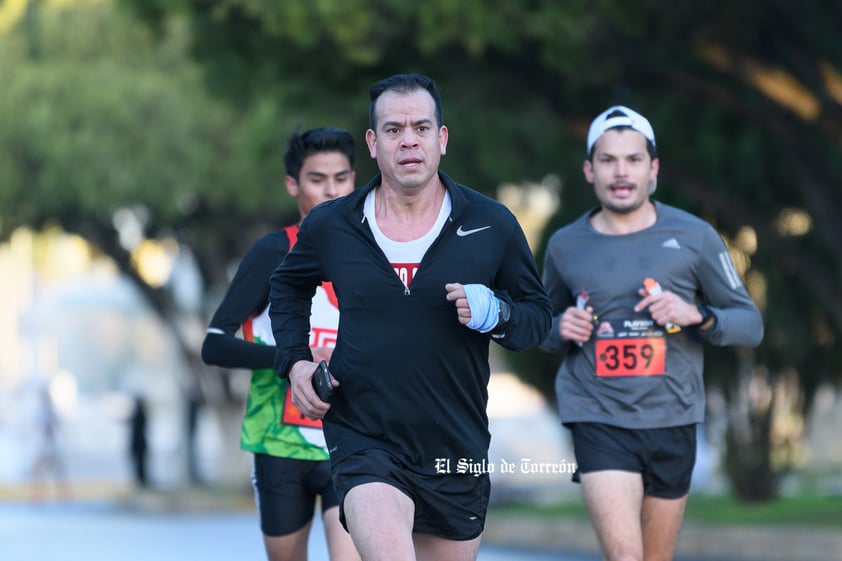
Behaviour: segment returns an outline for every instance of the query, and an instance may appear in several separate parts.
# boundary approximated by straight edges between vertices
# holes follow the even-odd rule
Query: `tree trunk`
[[[210,368],[203,363],[200,356],[202,338],[208,320],[197,313],[180,309],[173,297],[172,291],[166,287],[156,288],[147,284],[132,265],[130,255],[117,241],[119,238],[111,225],[98,222],[87,224],[83,236],[109,256],[123,274],[132,281],[146,300],[150,309],[168,329],[172,341],[182,358],[183,368],[173,374],[179,377],[184,408],[182,429],[183,441],[181,461],[184,467],[184,483],[193,484],[208,483],[203,472],[199,453],[198,426],[200,415],[204,412],[213,413],[217,421],[220,435],[220,462],[215,464],[221,477],[227,482],[236,478],[235,472],[242,467],[241,454],[239,450],[239,430],[243,407],[243,397],[236,395],[231,386],[229,373],[221,369]]]
[[[763,502],[777,498],[782,478],[800,457],[799,451],[803,444],[803,422],[800,392],[798,388],[797,375],[794,371],[775,372],[754,363],[754,351],[740,348],[738,352],[738,372],[729,391],[730,395],[727,417],[728,421],[725,436],[725,470],[735,495],[745,502]]]

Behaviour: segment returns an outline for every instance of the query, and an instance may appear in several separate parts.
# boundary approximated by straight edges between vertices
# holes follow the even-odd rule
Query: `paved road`
[[[132,511],[112,502],[81,502],[61,504],[0,503],[0,560],[5,561],[145,561],[182,561],[189,559],[208,561],[262,561],[265,557],[254,514],[241,512],[179,513]],[[596,556],[531,551],[482,546],[478,561],[599,561]],[[310,561],[327,561],[327,552],[322,540],[322,530],[319,524],[311,534]]]

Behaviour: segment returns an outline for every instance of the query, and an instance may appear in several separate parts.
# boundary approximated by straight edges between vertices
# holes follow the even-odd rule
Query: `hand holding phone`
[[[312,384],[313,388],[320,400],[326,403],[330,403],[334,388],[331,381],[331,376],[326,361],[322,360],[317,367],[312,378]]]

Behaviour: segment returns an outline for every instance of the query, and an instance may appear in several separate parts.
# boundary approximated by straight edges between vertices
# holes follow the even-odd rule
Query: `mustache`
[[[626,181],[617,181],[609,184],[609,188],[638,188],[638,185],[634,183]],[[652,178],[648,183],[648,193],[651,195],[656,191],[657,187],[657,178]]]

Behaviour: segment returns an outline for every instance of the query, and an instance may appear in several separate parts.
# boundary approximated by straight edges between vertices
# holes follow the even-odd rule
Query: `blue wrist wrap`
[[[471,319],[466,327],[485,333],[491,331],[497,325],[499,318],[499,303],[492,290],[481,284],[469,284],[464,286],[466,297],[471,313]]]

